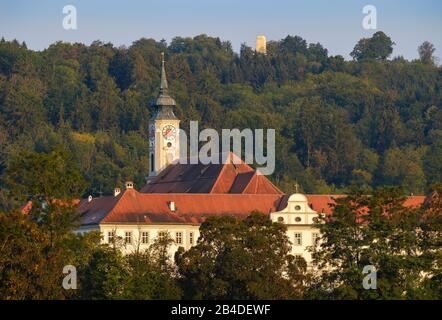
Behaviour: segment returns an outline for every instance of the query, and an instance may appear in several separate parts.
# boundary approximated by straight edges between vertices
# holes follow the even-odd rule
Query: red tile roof
[[[168,166],[140,190],[142,193],[179,193],[208,194],[281,194],[283,193],[264,176],[259,174],[252,168],[232,153],[228,153],[227,156],[220,154],[220,164],[184,164],[176,163]],[[232,159],[239,160],[235,163]],[[225,157],[228,161],[222,161]]]
[[[345,195],[327,195],[307,194],[306,196],[308,200],[310,207],[314,210],[320,213],[332,214],[332,208],[330,205],[335,203],[334,199],[345,197]],[[409,196],[404,202],[404,207],[418,207],[423,204],[426,197],[424,196]]]
[[[198,224],[204,221],[206,217],[214,215],[232,215],[243,218],[255,210],[267,214],[279,210],[281,202],[283,196],[278,194],[193,194],[186,193],[182,194],[151,194],[141,193],[133,189],[128,189],[116,197],[110,196],[96,198],[89,202],[87,199],[82,201],[79,206],[79,211],[82,217],[82,225],[105,223],[150,223],[154,224],[165,223],[177,223]],[[169,207],[171,200],[175,203],[176,210],[172,212]]]
[[[285,209],[289,195],[271,194],[192,194],[188,193],[152,194],[141,193],[133,189],[129,189],[116,196],[107,196],[93,199],[90,203],[87,199],[81,201],[79,208],[82,218],[82,224],[86,225],[103,223],[104,224],[144,223],[155,224],[174,224],[178,223],[189,224],[199,224],[204,221],[206,217],[216,215],[230,215],[245,219],[252,211],[258,211],[267,214]],[[306,195],[310,206],[316,211],[331,214],[330,204],[334,203],[334,199],[344,195]],[[405,201],[405,206],[418,206],[422,204],[425,198],[424,196],[412,196]],[[169,203],[173,201],[176,209],[173,213],[169,207]]]

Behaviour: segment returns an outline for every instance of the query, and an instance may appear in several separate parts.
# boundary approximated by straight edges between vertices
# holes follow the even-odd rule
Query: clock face
[[[165,139],[168,140],[174,140],[176,136],[177,131],[175,127],[171,125],[165,125],[162,130],[162,134]]]

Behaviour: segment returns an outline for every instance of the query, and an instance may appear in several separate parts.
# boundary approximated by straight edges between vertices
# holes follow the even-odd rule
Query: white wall
[[[102,224],[100,226],[84,227],[79,228],[76,232],[100,231],[103,237],[101,242],[108,243],[108,232],[116,231],[116,235],[124,240],[126,231],[132,233],[132,242],[123,246],[123,253],[128,254],[135,251],[138,245],[141,250],[146,249],[158,236],[159,232],[168,232],[172,239],[176,241],[177,232],[181,232],[182,238],[182,243],[175,243],[170,247],[169,251],[172,257],[178,248],[182,247],[186,250],[190,249],[192,245],[196,245],[198,239],[200,235],[199,230],[199,225],[171,224],[158,225],[148,224],[137,225],[135,224],[120,224],[116,225]],[[282,211],[276,212],[270,214],[270,219],[274,222],[284,223],[287,227],[287,235],[292,245],[291,254],[302,256],[311,268],[312,257],[308,247],[313,246],[313,238],[314,234],[319,234],[319,229],[313,226],[316,222],[319,214],[309,207],[307,198],[301,194],[294,194],[289,197],[287,206]],[[149,242],[146,244],[141,243],[141,238],[142,232],[149,232]],[[299,246],[295,238],[295,233],[301,234],[302,243]],[[193,233],[193,244],[190,243],[190,233]]]
[[[279,222],[285,224],[287,227],[287,234],[292,246],[291,254],[300,255],[305,259],[309,267],[311,267],[312,259],[309,248],[314,245],[313,236],[319,234],[319,229],[313,226],[316,222],[319,216],[317,212],[310,208],[307,198],[301,194],[294,194],[289,197],[286,208],[278,212],[271,213],[270,217],[273,222]],[[295,238],[295,233],[300,234],[301,236],[301,245],[299,245]]]
[[[100,230],[103,236],[102,243],[109,243],[108,234],[110,232],[115,232],[116,236],[122,238],[124,243],[126,232],[131,232],[131,243],[124,244],[122,249],[124,254],[128,254],[135,251],[139,245],[140,250],[146,249],[158,236],[160,232],[168,232],[170,236],[174,241],[173,245],[169,248],[172,257],[176,251],[180,246],[187,250],[192,246],[195,245],[199,236],[199,225],[153,225],[149,224],[137,225],[129,225],[131,224],[123,225],[122,224],[116,225],[100,224]],[[142,243],[142,232],[148,232],[149,238],[147,243]],[[181,243],[176,243],[177,237],[177,233],[181,233]],[[191,233],[193,233],[193,243],[191,243]]]

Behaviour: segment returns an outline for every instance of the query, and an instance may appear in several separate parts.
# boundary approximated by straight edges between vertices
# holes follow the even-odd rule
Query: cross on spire
[[[295,193],[299,193],[299,189],[298,191],[299,188],[299,184],[296,182],[294,186],[295,186]]]

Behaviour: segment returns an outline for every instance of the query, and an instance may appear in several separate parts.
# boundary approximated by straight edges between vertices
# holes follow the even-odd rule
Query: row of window
[[[285,221],[284,217],[281,217],[281,216],[277,218],[277,221],[281,223],[285,223]],[[302,218],[298,216],[299,217],[295,217],[294,221],[298,223],[300,223],[302,220]],[[317,217],[314,217],[312,220],[313,223],[318,223],[318,221],[319,221]]]
[[[293,245],[296,246],[302,246],[303,240],[303,234],[300,232],[295,232],[294,235],[294,240]],[[319,233],[312,233],[312,244],[316,245],[317,243],[318,245],[319,237]]]
[[[124,239],[124,244],[132,244],[133,242],[133,235],[132,231],[125,231],[123,241]],[[140,235],[141,244],[149,244],[150,239],[149,236],[149,232],[147,231],[142,231]],[[175,232],[175,238],[174,240],[176,244],[183,244],[183,232]],[[115,240],[115,231],[108,231],[108,233],[107,237],[108,243],[113,243]],[[163,239],[167,237],[169,232],[165,231],[159,231],[158,233],[158,237],[159,239]],[[190,232],[189,235],[189,244],[192,245],[194,244],[194,232]]]
[[[298,246],[303,246],[303,236],[302,232],[294,232],[294,240],[293,245]],[[125,231],[124,242],[126,244],[133,244],[133,235],[132,231]],[[145,231],[141,231],[141,244],[149,244],[149,232]],[[175,232],[175,238],[174,240],[176,244],[183,244],[183,232]],[[113,243],[115,239],[115,231],[108,231],[108,243]],[[312,233],[312,244],[317,244],[319,240],[319,233]],[[169,235],[167,231],[161,231],[157,233],[159,239],[165,238]],[[194,233],[190,231],[189,236],[189,244],[192,245],[194,244]]]

